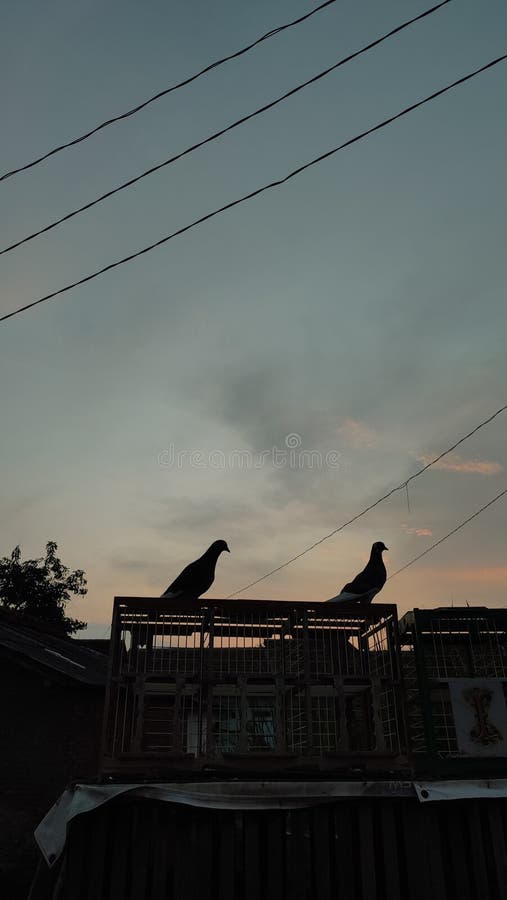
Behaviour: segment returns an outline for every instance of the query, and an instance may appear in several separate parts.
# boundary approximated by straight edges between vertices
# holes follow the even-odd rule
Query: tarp
[[[430,782],[396,781],[269,782],[229,782],[129,784],[108,784],[100,785],[78,784],[63,793],[35,830],[35,838],[48,865],[52,866],[59,858],[65,847],[68,826],[74,817],[92,811],[118,796],[129,795],[167,802],[184,804],[205,808],[238,810],[291,809],[310,807],[342,798],[417,798],[422,802],[479,798],[507,798],[507,779],[501,780],[469,780]]]
[[[507,798],[507,779],[498,779],[494,780],[466,780],[427,782],[413,782],[418,797],[421,802],[493,798]]]
[[[291,809],[309,807],[341,797],[416,797],[412,782],[358,782],[249,782],[134,784],[112,784],[100,785],[78,784],[63,793],[35,830],[35,838],[48,865],[53,865],[62,853],[65,846],[68,825],[74,817],[93,810],[116,797],[127,794],[167,802],[178,803],[207,808],[241,810],[284,808]]]

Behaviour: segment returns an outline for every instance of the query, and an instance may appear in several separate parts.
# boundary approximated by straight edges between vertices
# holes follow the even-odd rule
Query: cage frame
[[[137,775],[147,777],[225,770],[257,773],[311,771],[315,773],[335,771],[378,774],[408,772],[407,745],[396,605],[378,604],[360,607],[356,604],[333,605],[322,602],[206,599],[169,601],[165,598],[128,597],[120,596],[114,599],[102,745],[102,777],[109,778]],[[108,744],[114,687],[117,683],[122,617],[126,614],[156,617],[167,612],[182,617],[195,617],[194,624],[200,621],[201,637],[198,670],[191,673],[174,673],[181,691],[193,685],[199,692],[199,707],[197,747],[202,750],[205,730],[206,754],[186,754],[180,746],[161,754],[143,751],[139,739],[140,711],[137,716],[137,738],[134,752],[112,752]],[[210,670],[214,659],[212,652],[224,617],[242,616],[258,614],[267,622],[276,617],[286,620],[289,614],[302,623],[303,649],[302,672],[288,675],[285,671],[272,673],[215,673]],[[345,748],[316,752],[312,731],[311,691],[327,686],[335,690],[335,703],[341,702],[345,690],[351,683],[371,688],[372,712],[377,742],[383,733],[378,699],[382,686],[388,685],[383,692],[391,691],[397,749],[393,751],[383,745],[371,750],[352,751]],[[332,671],[323,676],[311,672],[309,635],[317,636],[319,619],[344,623],[344,634],[347,625],[365,623],[363,642],[376,629],[386,628],[386,645],[391,673],[389,677],[368,673],[341,676]],[[245,708],[247,689],[267,682],[274,685],[276,733],[274,750],[257,752],[249,750],[245,730],[248,717]],[[213,712],[213,689],[224,684],[234,685],[240,692],[242,708],[238,753],[214,753]],[[306,702],[305,717],[310,753],[292,752],[287,745],[287,724],[281,706],[288,685],[304,687]],[[123,675],[123,685],[138,677],[142,705],[148,695],[145,684],[142,690],[142,671]],[[206,625],[209,632],[205,651],[202,632]],[[149,660],[150,648],[147,639],[145,661]],[[280,651],[285,660],[285,643]],[[313,632],[307,626],[310,616]],[[369,652],[363,647],[361,653]]]
[[[507,758],[491,756],[466,757],[458,754],[444,754],[438,747],[435,718],[433,714],[432,691],[449,684],[450,675],[431,677],[428,672],[428,635],[433,634],[432,627],[436,621],[454,622],[458,625],[467,621],[476,626],[480,621],[500,623],[507,637],[507,609],[490,607],[454,607],[415,608],[404,615],[399,621],[399,648],[401,656],[407,646],[413,647],[417,686],[418,700],[420,705],[424,730],[425,752],[412,755],[409,736],[409,750],[416,774],[426,774],[432,777],[470,777],[487,773],[494,776],[507,774]],[[473,653],[469,661],[470,674],[461,677],[496,677],[478,675]],[[406,721],[408,730],[410,714],[406,708]],[[506,674],[498,681],[507,681],[507,667]]]

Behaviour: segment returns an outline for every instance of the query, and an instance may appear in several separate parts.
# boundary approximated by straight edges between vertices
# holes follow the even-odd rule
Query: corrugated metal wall
[[[458,801],[421,804],[416,800],[393,800],[389,799],[342,801],[307,810],[247,812],[205,810],[132,798],[112,802],[95,812],[76,819],[71,827],[60,886],[52,896],[61,900],[332,900],[507,900],[507,801]]]

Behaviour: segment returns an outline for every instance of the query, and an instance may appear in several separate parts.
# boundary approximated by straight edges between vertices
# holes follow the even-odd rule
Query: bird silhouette
[[[348,602],[355,602],[361,604],[369,604],[375,596],[383,587],[387,578],[387,573],[382,557],[382,552],[388,549],[382,541],[373,543],[369,560],[364,569],[350,582],[345,585],[339,594],[328,601],[337,603]]]
[[[215,574],[215,569],[218,558],[223,551],[230,552],[226,542],[222,540],[218,540],[213,543],[200,558],[186,566],[173,582],[169,585],[161,596],[171,598],[185,596],[196,599],[209,590],[214,580]]]

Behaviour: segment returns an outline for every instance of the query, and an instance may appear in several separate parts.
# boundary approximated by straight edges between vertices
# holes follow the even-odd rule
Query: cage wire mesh
[[[214,603],[185,611],[147,600],[116,602],[113,623],[113,645],[107,714],[105,755],[108,759],[180,755],[211,760],[233,754],[290,754],[315,756],[356,751],[401,752],[399,682],[396,667],[396,634],[394,614],[379,616],[371,607],[357,613],[316,610],[315,606],[256,602],[255,606]]]
[[[498,679],[502,684],[502,692],[507,698],[507,618],[504,610],[486,610],[482,613],[459,608],[448,610],[416,610],[401,622],[401,658],[406,691],[409,744],[415,754],[428,754],[430,747],[440,757],[458,757],[463,755],[459,749],[450,686],[453,679],[481,678]],[[424,721],[424,704],[427,704],[431,730],[431,741]]]

